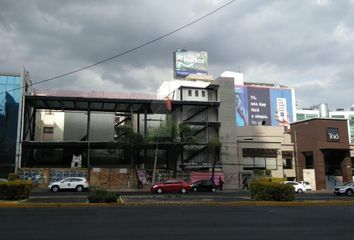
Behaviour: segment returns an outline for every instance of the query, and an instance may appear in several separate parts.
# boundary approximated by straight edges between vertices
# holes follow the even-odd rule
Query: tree
[[[214,182],[215,169],[217,162],[219,162],[220,154],[220,150],[222,145],[218,138],[216,137],[209,142],[209,146],[214,150],[214,158],[212,170],[212,176],[211,178],[214,184]]]
[[[117,148],[126,150],[130,156],[131,162],[131,167],[134,168],[134,171],[136,175],[138,182],[138,188],[142,187],[142,184],[138,176],[136,160],[139,153],[139,150],[143,148],[145,141],[142,135],[139,133],[134,132],[133,128],[129,124],[128,126],[122,125],[124,126],[117,126],[115,129],[116,133],[115,142]]]

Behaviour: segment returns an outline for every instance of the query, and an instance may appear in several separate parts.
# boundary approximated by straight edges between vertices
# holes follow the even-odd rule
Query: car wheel
[[[197,192],[198,191],[196,187],[194,187],[193,190],[193,192]]]
[[[179,191],[183,194],[184,194],[188,191],[184,188],[183,188]]]
[[[59,191],[59,187],[55,185],[56,186],[52,186],[51,191],[54,192],[58,192]]]
[[[302,194],[303,192],[303,190],[302,189],[298,189],[297,193]]]
[[[213,187],[211,190],[213,192],[217,191],[215,190],[217,189]]]
[[[76,191],[78,192],[82,192],[83,190],[83,186],[80,185],[76,187]]]
[[[163,192],[164,191],[160,188],[158,188],[157,191],[157,193],[162,194]]]
[[[346,192],[347,197],[348,196],[352,196],[353,195],[353,191],[350,189],[349,188]]]

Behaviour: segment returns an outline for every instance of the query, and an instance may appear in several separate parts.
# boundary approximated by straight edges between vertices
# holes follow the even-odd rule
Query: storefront
[[[292,142],[294,143],[295,157],[295,166],[296,174],[299,180],[308,181],[315,185],[317,190],[321,190],[325,189],[332,190],[334,186],[342,182],[352,181],[352,164],[350,154],[350,146],[348,132],[348,124],[346,119],[315,118],[294,123],[291,126]]]

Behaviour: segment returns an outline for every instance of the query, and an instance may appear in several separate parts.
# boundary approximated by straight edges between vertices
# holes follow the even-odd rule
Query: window
[[[199,95],[199,91],[197,90],[195,90],[195,96],[198,97]]]
[[[306,168],[308,169],[312,169],[314,166],[313,159],[313,155],[311,154],[312,155],[308,155],[306,156],[305,154],[305,158]]]
[[[258,168],[265,168],[266,164],[265,163],[265,158],[263,157],[255,157],[255,167]]]
[[[297,121],[300,121],[305,119],[305,114],[297,113],[296,116]]]
[[[192,96],[192,90],[188,90],[188,96]]]
[[[270,158],[266,158],[266,168],[272,170],[277,169],[277,162],[275,157],[271,158],[273,157],[268,157]]]
[[[332,115],[331,118],[345,118],[345,116],[343,115]]]
[[[43,129],[43,133],[47,133],[52,134],[54,132],[54,128],[52,127],[44,127]]]
[[[202,97],[205,97],[205,91],[203,89],[202,93]]]
[[[243,169],[245,170],[262,169],[266,169],[273,170],[277,169],[277,161],[276,157],[243,157]]]
[[[317,114],[306,114],[305,120],[306,119],[310,119],[319,117],[319,115]]]
[[[292,169],[292,159],[290,158],[286,158],[288,159],[283,159],[283,168],[286,169]]]

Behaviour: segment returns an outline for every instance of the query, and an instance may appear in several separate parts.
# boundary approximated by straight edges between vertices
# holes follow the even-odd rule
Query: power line
[[[201,17],[174,30],[155,38],[149,41],[132,48],[128,50],[122,52],[110,57],[104,59],[90,65],[74,70],[55,76],[50,78],[33,83],[29,84],[27,87],[40,84],[54,80],[60,78],[79,72],[93,67],[111,60],[122,56],[149,45],[162,39],[167,37],[192,25],[198,22],[219,11],[234,2],[236,0],[231,0],[212,11]],[[21,87],[15,88],[14,89],[0,93],[1,94],[8,92],[14,91],[20,89],[25,88],[25,86]]]

